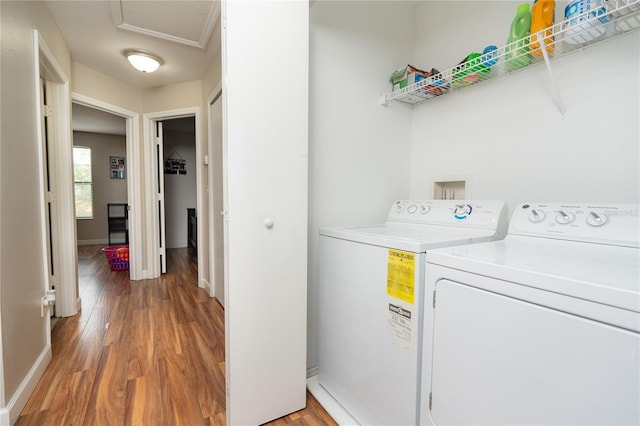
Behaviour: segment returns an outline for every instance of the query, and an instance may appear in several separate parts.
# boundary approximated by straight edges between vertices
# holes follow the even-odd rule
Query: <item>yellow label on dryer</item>
[[[412,304],[414,303],[414,289],[415,267],[415,254],[397,250],[389,249],[388,254],[387,294],[390,296]]]

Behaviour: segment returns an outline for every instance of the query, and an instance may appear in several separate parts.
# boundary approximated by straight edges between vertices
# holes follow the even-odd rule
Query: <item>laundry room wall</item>
[[[550,82],[544,63],[416,106],[413,111],[410,192],[411,198],[429,198],[433,196],[433,180],[466,177],[471,185],[471,197],[478,199],[498,199],[506,201],[511,211],[519,202],[538,201],[567,201],[638,202],[640,197],[639,110],[639,69],[640,35],[636,32],[552,61],[551,68],[566,107],[566,114],[562,114],[555,102]],[[421,2],[418,11],[416,54],[423,54],[433,66],[443,70],[454,66],[470,52],[480,52],[488,44],[505,45],[518,2]],[[555,19],[562,20],[565,2],[558,2]]]
[[[310,11],[309,178],[308,346],[307,364],[311,374],[317,365],[318,231],[320,227],[384,222],[393,200],[409,196],[410,163],[411,108],[387,108],[379,104],[378,96],[390,89],[389,78],[394,70],[411,62],[413,55],[415,2],[402,2],[358,1],[354,2],[315,2]]]

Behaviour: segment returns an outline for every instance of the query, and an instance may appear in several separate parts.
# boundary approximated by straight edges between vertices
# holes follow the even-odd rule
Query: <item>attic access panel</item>
[[[154,1],[142,1],[120,0],[121,1],[110,1],[113,23],[119,28],[178,43],[205,49],[209,41],[216,21],[220,12],[220,2],[216,0]]]

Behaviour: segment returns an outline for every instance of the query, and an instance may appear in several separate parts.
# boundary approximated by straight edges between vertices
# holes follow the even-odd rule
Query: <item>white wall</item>
[[[196,167],[195,134],[165,129],[163,133],[164,138],[164,158],[167,159],[174,151],[186,161],[187,175],[164,174],[165,194],[166,248],[174,248],[187,247],[187,208],[196,208]],[[206,216],[202,218],[198,217],[199,221],[204,220]]]
[[[93,206],[93,219],[76,219],[78,244],[108,244],[108,230],[107,203],[128,203],[127,194],[127,179],[110,179],[110,156],[126,158],[126,136],[99,134],[73,131],[74,146],[90,147],[92,152]]]
[[[44,3],[34,2],[3,1],[0,7],[0,60],[2,64],[0,108],[0,203],[2,207],[0,215],[0,315],[2,346],[0,376],[0,421],[6,421],[7,409],[14,420],[22,407],[17,400],[38,368],[37,363],[51,358],[45,328],[46,321],[40,315],[41,298],[46,284],[43,266],[47,255],[43,251],[43,231],[41,223],[39,161],[37,131],[40,121],[36,111],[35,71],[37,67],[34,56],[34,28],[38,30],[66,75],[70,75],[70,53]],[[22,403],[26,402],[26,395],[22,395]]]
[[[390,90],[389,77],[394,70],[413,62],[413,25],[416,2],[343,2],[321,1],[314,4],[310,12],[309,195],[308,336],[307,367],[317,367],[318,229],[324,226],[383,222],[394,199],[406,198],[409,194],[410,162],[411,108],[388,108],[378,104],[378,95]]]
[[[473,199],[505,199],[511,212],[517,203],[536,201],[573,201],[638,202],[640,198],[639,115],[640,36],[637,32],[553,61],[552,69],[567,110],[564,116],[560,113],[550,89],[550,81],[543,64],[416,106],[413,111],[412,138],[411,198],[428,198],[432,196],[432,181],[448,175],[469,176]],[[488,44],[504,45],[517,4],[510,2],[465,2],[451,6],[442,2],[422,2],[419,10],[418,41],[416,52],[425,50],[436,64],[450,62],[441,69],[450,68],[470,51],[480,51]],[[449,19],[450,10],[461,7],[468,12]],[[437,25],[441,21],[449,21],[451,25]],[[448,50],[458,51],[453,58]],[[429,43],[437,39],[447,43]]]

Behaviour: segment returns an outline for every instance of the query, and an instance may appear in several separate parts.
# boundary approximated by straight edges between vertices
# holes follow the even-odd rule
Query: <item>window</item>
[[[93,219],[93,187],[92,178],[91,155],[91,148],[85,147],[73,147],[74,180],[75,198],[75,204],[76,218],[81,219]]]

